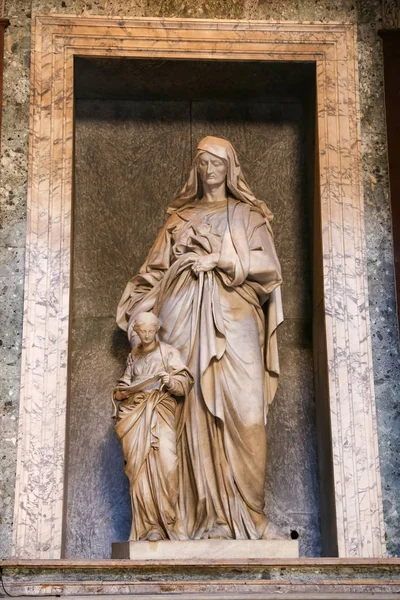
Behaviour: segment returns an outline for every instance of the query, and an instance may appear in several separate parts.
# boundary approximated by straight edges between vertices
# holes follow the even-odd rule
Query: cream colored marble
[[[358,83],[354,26],[335,23],[271,23],[251,21],[178,20],[65,17],[50,15],[34,19],[31,71],[31,120],[25,301],[18,453],[14,530],[14,555],[27,558],[57,558],[61,555],[63,516],[65,437],[67,397],[67,380],[73,132],[73,58],[76,53],[82,56],[185,58],[315,61],[317,76],[317,99],[319,179],[316,186],[320,199],[322,274],[314,305],[320,309],[325,330],[330,424],[332,443],[338,552],[341,557],[383,556],[385,551],[369,323],[360,150]]]
[[[200,540],[178,541],[165,540],[156,542],[140,541],[134,541],[112,544],[112,558],[122,559],[154,561],[172,560],[176,559],[183,560],[201,559],[205,557],[211,557],[216,560],[220,559],[229,560],[241,559],[290,558],[299,558],[298,540],[221,540]]]

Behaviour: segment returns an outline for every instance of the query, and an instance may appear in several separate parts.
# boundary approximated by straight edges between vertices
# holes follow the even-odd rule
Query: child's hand
[[[161,380],[163,385],[164,385],[168,388],[170,386],[171,382],[171,376],[165,371],[163,371],[159,373],[159,376]]]
[[[120,388],[116,388],[114,391],[114,399],[119,401],[122,400],[129,398],[129,393]]]

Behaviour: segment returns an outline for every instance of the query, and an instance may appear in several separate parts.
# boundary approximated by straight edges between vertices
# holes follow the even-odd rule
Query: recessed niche
[[[228,138],[235,146],[247,180],[257,196],[266,202],[274,214],[273,228],[277,250],[283,269],[283,302],[285,321],[279,331],[281,374],[279,389],[268,418],[268,467],[266,479],[266,514],[289,533],[298,532],[301,556],[319,556],[321,547],[312,340],[312,248],[315,94],[315,63],[75,58],[75,183],[73,207],[73,247],[69,377],[66,515],[64,555],[69,558],[109,558],[112,542],[126,540],[130,530],[129,484],[123,472],[123,460],[111,417],[111,390],[122,371],[129,347],[125,335],[115,325],[115,309],[128,279],[139,270],[164,220],[166,207],[185,181],[197,141],[209,134]]]

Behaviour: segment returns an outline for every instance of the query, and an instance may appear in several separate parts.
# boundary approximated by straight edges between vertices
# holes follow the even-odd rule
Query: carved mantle
[[[314,294],[314,346],[318,356],[316,378],[321,427],[327,428],[320,436],[331,442],[326,453],[320,453],[326,480],[321,492],[333,500],[321,517],[335,533],[339,557],[382,557],[385,551],[369,323],[361,168],[357,62],[355,50],[355,30],[352,25],[338,24],[279,23],[203,20],[90,18],[82,17],[38,16],[34,21],[31,72],[31,119],[23,351],[14,529],[14,555],[21,558],[56,559],[61,557],[64,510],[64,466],[65,456],[71,252],[71,216],[73,169],[73,120],[74,56],[177,58],[198,58],[218,60],[310,61],[316,64],[317,96],[317,177],[315,259],[316,280]]]

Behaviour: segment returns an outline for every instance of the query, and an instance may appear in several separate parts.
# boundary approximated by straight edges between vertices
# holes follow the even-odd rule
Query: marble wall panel
[[[392,239],[385,122],[381,40],[376,34],[376,28],[371,27],[371,17],[376,9],[376,3],[370,0],[360,6],[360,24],[358,28],[358,44],[363,165],[363,177],[365,201],[365,216],[368,268],[368,282],[371,322],[371,337],[373,357],[380,458],[383,494],[383,502],[388,552],[392,555],[400,555],[400,454],[398,450],[400,442],[400,359],[394,275],[394,263]],[[384,13],[382,27],[396,26],[386,20],[389,15]],[[395,3],[383,0],[383,5],[393,9]],[[400,16],[398,6],[392,16]]]

